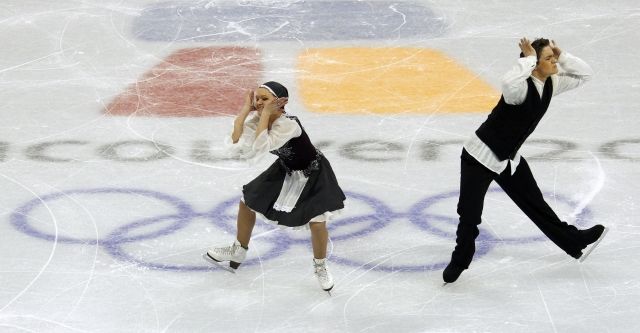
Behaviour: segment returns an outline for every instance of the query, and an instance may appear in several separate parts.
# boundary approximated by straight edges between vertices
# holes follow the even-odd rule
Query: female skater
[[[234,123],[234,128],[231,137],[233,145],[246,156],[251,156],[270,152],[279,158],[265,171],[243,187],[243,197],[239,203],[236,240],[229,246],[210,248],[206,254],[206,258],[219,262],[229,261],[232,268],[236,270],[246,257],[257,214],[270,223],[295,229],[310,229],[315,274],[323,290],[328,291],[334,287],[334,281],[328,269],[326,256],[328,237],[326,223],[335,213],[344,208],[345,196],[338,183],[329,162],[318,149],[314,147],[297,117],[289,115],[285,112],[284,107],[288,100],[288,91],[282,84],[271,81],[260,85],[255,92],[255,105],[253,90],[247,93],[244,104]],[[249,118],[253,111],[257,112]]]

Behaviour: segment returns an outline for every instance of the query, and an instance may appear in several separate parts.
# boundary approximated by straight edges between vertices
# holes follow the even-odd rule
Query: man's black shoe
[[[443,272],[443,279],[445,283],[452,283],[456,281],[461,274],[465,269],[465,268],[458,266],[452,262],[447,265]]]
[[[586,252],[579,257],[580,262],[583,262],[589,255],[598,245],[602,240],[608,231],[608,229],[601,225],[597,225],[583,231],[583,238],[585,242],[586,248]]]

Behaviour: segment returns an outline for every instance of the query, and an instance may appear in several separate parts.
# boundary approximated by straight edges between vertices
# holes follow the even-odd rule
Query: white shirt
[[[261,157],[267,152],[280,148],[290,140],[301,135],[303,131],[296,121],[283,115],[279,117],[272,123],[271,128],[262,132],[256,138],[256,132],[260,118],[256,113],[245,121],[243,128],[243,132],[238,142],[233,145],[230,134],[226,137],[225,142],[228,148],[230,154],[234,157],[249,159],[256,159]]]
[[[591,79],[593,72],[590,66],[582,60],[564,51],[563,51],[558,59],[559,73],[550,76],[553,86],[552,96],[556,95],[575,88],[583,84]],[[536,56],[528,56],[530,57],[519,58],[516,66],[515,66],[502,77],[502,94],[507,104],[514,105],[519,105],[523,103],[528,93],[528,84],[526,80],[530,77],[536,66]],[[499,160],[493,151],[475,134],[467,140],[464,145],[465,150],[479,162],[492,171],[498,174],[502,173],[511,162],[511,175],[515,172],[520,161],[521,156],[518,152],[512,160]],[[542,96],[544,86],[544,82],[532,76],[533,82],[540,96]]]

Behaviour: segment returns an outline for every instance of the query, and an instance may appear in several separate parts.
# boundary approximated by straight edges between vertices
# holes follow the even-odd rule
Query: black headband
[[[279,83],[274,81],[270,81],[261,85],[260,87],[266,89],[270,92],[276,97],[278,98],[282,98],[283,97],[288,98],[288,91],[286,87]]]

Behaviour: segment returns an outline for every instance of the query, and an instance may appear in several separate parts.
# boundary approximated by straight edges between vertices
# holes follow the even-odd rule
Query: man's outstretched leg
[[[517,170],[514,175],[501,175],[495,180],[516,204],[536,225],[548,238],[569,255],[577,259],[586,258],[583,254],[583,250],[590,244],[596,244],[605,234],[606,228],[601,225],[597,225],[591,228],[585,230],[581,230],[576,227],[561,220],[546,202],[534,178],[526,160],[522,158]],[[590,250],[594,249],[593,245]]]

